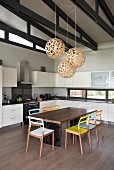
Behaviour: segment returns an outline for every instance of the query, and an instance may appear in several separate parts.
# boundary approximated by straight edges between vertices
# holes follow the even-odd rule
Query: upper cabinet
[[[65,78],[64,82],[65,80],[65,87],[72,87],[73,85],[73,78]]]
[[[3,82],[3,87],[17,87],[17,70],[18,69],[14,68],[3,67],[3,80],[2,78]]]
[[[55,73],[48,73],[48,87],[55,87]]]
[[[76,72],[76,74],[71,78],[63,78],[57,73],[39,72],[41,71],[33,71],[32,74],[32,81],[34,85],[32,86],[35,87],[67,87],[65,88],[70,87],[90,87],[91,85],[91,72]]]
[[[104,71],[100,72],[91,72],[91,87],[109,87],[110,86],[109,77],[109,72],[107,71]]]
[[[72,87],[90,87],[91,85],[91,72],[76,72],[72,79],[72,85],[73,83]]]
[[[65,78],[63,78],[57,73],[55,73],[55,87],[65,87]]]
[[[55,73],[42,72],[38,71],[33,71],[32,74],[32,81],[34,85],[32,86],[37,87],[54,87],[55,85]]]
[[[0,88],[2,88],[2,66],[0,66]]]

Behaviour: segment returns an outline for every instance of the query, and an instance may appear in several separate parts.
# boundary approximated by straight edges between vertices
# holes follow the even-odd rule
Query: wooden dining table
[[[62,145],[62,136],[64,129],[63,127],[62,129],[62,125],[66,123],[68,128],[68,126],[71,126],[75,125],[77,124],[80,117],[94,112],[97,110],[93,109],[90,109],[78,108],[69,107],[61,109],[48,112],[45,112],[38,114],[33,115],[33,117],[42,118],[45,124],[46,129],[47,128],[54,129],[54,133],[55,133],[54,137],[55,141],[54,139],[55,143],[54,141],[55,146],[61,147]],[[44,139],[45,142],[51,144],[51,139],[50,137],[46,137],[48,138]]]

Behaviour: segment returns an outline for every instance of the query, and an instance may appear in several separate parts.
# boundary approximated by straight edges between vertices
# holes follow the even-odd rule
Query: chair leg
[[[98,135],[98,130],[96,126],[96,134],[97,144],[99,140]]]
[[[65,150],[67,147],[67,132],[65,132]]]
[[[82,145],[81,135],[79,135],[79,139],[80,143],[81,154],[83,154],[83,150]]]
[[[90,148],[92,148],[91,140],[90,133],[90,129],[88,132],[88,137]]]
[[[103,138],[104,136],[103,125],[101,124],[102,136]]]
[[[52,150],[54,150],[54,132],[52,132]]]
[[[73,133],[73,145],[75,142],[75,135]]]
[[[75,143],[77,141],[77,137],[79,136],[75,135]]]
[[[29,134],[30,132],[30,128],[28,128],[28,133],[27,138],[26,151],[27,153],[28,149],[29,139],[30,138]]]
[[[39,141],[41,142],[40,149],[40,159],[42,156],[42,152],[43,142],[43,138]]]

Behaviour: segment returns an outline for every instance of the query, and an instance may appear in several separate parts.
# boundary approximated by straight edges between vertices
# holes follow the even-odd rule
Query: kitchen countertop
[[[66,97],[59,97],[51,100],[65,100],[74,101],[87,102],[99,103],[103,103],[114,104],[114,103],[110,102],[112,101],[105,102],[107,101],[93,100],[79,99],[74,99]],[[2,102],[2,106],[11,105],[18,104],[22,104],[27,102],[29,101],[24,102],[26,101],[22,102],[19,102],[21,103],[17,102],[3,103]],[[50,100],[45,100],[43,101],[39,101],[39,102],[52,101]],[[34,101],[32,100],[28,102]]]

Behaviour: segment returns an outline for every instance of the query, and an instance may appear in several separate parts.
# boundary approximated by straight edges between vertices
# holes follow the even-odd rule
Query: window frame
[[[109,89],[99,88],[67,88],[67,97],[68,99],[81,100],[85,100],[94,101],[92,100],[96,101],[100,101],[109,102],[112,100],[110,99],[109,98],[109,93],[108,95],[109,91],[114,91],[114,89],[111,89],[107,88]],[[97,90],[95,91],[101,90],[106,92],[105,97],[105,99],[88,98],[87,95],[87,91],[90,90],[95,90],[93,91]],[[85,90],[86,96],[85,94],[85,98],[79,97],[70,97],[70,90]]]

